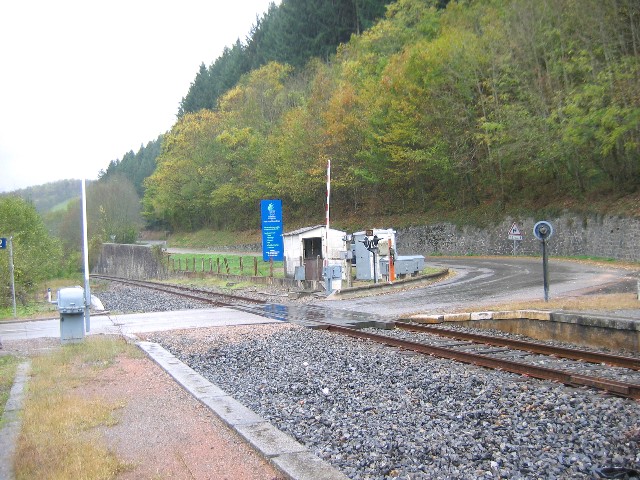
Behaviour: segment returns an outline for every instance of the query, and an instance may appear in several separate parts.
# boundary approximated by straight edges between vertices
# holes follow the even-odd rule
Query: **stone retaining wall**
[[[460,227],[447,223],[398,229],[396,239],[398,252],[403,255],[420,254],[427,256],[439,255],[512,255],[515,243],[507,238],[511,225],[515,220],[524,239],[516,242],[516,254],[521,255],[539,255],[541,251],[540,243],[533,234],[533,227],[538,220],[546,220],[552,224],[554,231],[553,235],[548,241],[548,250],[550,255],[561,256],[588,256],[633,261],[640,261],[640,219],[594,216],[579,217],[570,215],[565,215],[556,218],[524,219],[509,218],[494,226],[482,229],[468,226]]]
[[[104,244],[96,266],[92,269],[92,273],[116,276],[135,279],[162,279],[167,278],[167,270],[155,253],[152,247],[140,245],[120,244]]]
[[[640,261],[640,219],[602,216],[577,216],[568,214],[553,218],[507,218],[500,223],[490,227],[480,228],[470,226],[460,227],[447,223],[398,228],[396,238],[398,253],[402,255],[420,254],[425,256],[442,255],[512,255],[514,250],[514,242],[508,239],[508,234],[512,224],[516,222],[523,236],[523,241],[516,241],[516,255],[540,255],[541,251],[540,241],[533,236],[533,226],[540,220],[550,221],[554,229],[553,235],[548,242],[549,255],[560,256],[585,256],[632,261]],[[261,251],[261,244],[219,249],[228,251]],[[394,226],[378,225],[380,229]]]
[[[540,220],[550,221],[555,232],[548,242],[549,256],[587,256],[640,262],[640,219],[602,216],[579,216],[567,214],[556,218],[508,218],[494,226],[481,229],[470,226],[459,227],[448,223],[409,227],[397,229],[396,241],[398,253],[402,255],[418,254],[427,256],[440,255],[513,255],[514,242],[507,237],[512,223],[516,221],[524,240],[516,242],[516,255],[541,255],[541,243],[533,236],[533,225]],[[152,248],[138,245],[105,244],[98,263],[93,272],[133,278],[166,278],[167,271],[154,255]],[[216,251],[261,251],[261,244],[216,247]]]

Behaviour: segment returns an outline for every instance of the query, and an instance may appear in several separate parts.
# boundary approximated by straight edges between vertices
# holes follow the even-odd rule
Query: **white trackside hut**
[[[306,227],[290,232],[284,233],[283,238],[285,262],[285,276],[289,278],[295,278],[299,280],[325,280],[327,271],[331,273],[332,289],[342,288],[338,284],[344,274],[344,255],[340,255],[345,249],[344,239],[347,232],[333,229],[326,230],[326,225],[317,225],[319,226]],[[340,269],[333,268],[325,271],[325,267],[335,267]]]

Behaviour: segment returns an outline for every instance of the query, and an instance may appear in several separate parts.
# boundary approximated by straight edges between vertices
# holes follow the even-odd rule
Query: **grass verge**
[[[113,364],[119,355],[141,355],[135,348],[119,338],[111,337],[93,336],[78,344],[65,345],[48,354],[37,356],[32,359],[31,375],[24,407],[22,428],[18,441],[14,465],[17,479],[47,478],[52,479],[111,479],[130,468],[118,459],[105,445],[99,433],[98,427],[111,426],[118,422],[113,412],[124,406],[108,399],[81,395],[74,390],[97,380],[101,370]]]
[[[16,316],[14,319],[13,311],[13,307],[6,307],[0,308],[0,321],[13,321],[17,319],[30,318],[30,319],[47,318],[54,318],[58,316],[57,310],[57,306],[44,302],[32,302],[25,305],[16,305]]]
[[[265,262],[261,257],[249,256],[242,256],[230,254],[183,254],[179,253],[169,255],[168,265],[170,270],[179,271],[212,272],[235,275],[254,276],[257,272],[257,276],[271,276],[271,266],[269,262]],[[284,277],[284,273],[283,262],[273,262],[273,276],[281,278]]]
[[[172,233],[169,239],[170,247],[209,248],[219,246],[250,244],[261,242],[261,234],[260,230],[235,231],[223,230],[212,230],[205,229],[194,232],[178,232]]]
[[[27,296],[25,304],[21,303],[18,299],[16,306],[16,315],[17,319],[25,319],[58,318],[57,306],[47,302],[47,290],[51,289],[52,298],[56,299],[57,289],[78,285],[83,285],[84,281],[82,274],[67,277],[51,279],[44,281],[35,288],[33,292]],[[13,308],[12,304],[0,307],[0,322],[5,321],[14,321]]]
[[[538,300],[518,301],[495,304],[482,307],[482,311],[536,310],[571,311],[590,311],[609,312],[619,310],[631,310],[640,309],[640,302],[637,298],[637,294],[633,293],[621,293],[617,294],[590,295],[575,297],[551,298],[547,303],[543,300]],[[471,307],[458,310],[460,312],[474,312],[480,309]]]

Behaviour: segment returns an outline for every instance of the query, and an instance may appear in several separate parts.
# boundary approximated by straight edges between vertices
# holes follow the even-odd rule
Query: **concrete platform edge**
[[[208,408],[243,438],[262,456],[271,463],[290,480],[347,480],[346,476],[330,465],[319,458],[290,436],[279,430],[200,375],[158,344],[151,342],[139,341],[135,344],[171,376],[190,394]]]
[[[440,272],[401,279],[391,282],[380,281],[379,283],[350,287],[346,287],[335,291],[325,298],[328,300],[337,299],[341,299],[349,296],[349,294],[354,294],[362,292],[391,290],[404,287],[409,284],[418,283],[426,281],[433,280],[443,277],[449,274],[449,269],[442,269]]]
[[[13,468],[13,457],[15,453],[17,439],[20,432],[22,421],[21,415],[30,366],[30,362],[26,361],[18,365],[13,385],[6,403],[2,417],[2,427],[0,430],[0,478],[10,480],[16,477]]]

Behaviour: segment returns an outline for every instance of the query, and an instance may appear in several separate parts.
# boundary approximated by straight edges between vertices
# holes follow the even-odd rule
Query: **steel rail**
[[[134,280],[104,275],[95,275],[91,274],[92,278],[108,280],[155,290],[209,303],[218,306],[231,306],[231,303],[226,303],[222,301],[210,298],[211,297],[220,297],[227,300],[227,302],[245,302],[261,304],[265,304],[266,301],[252,298],[212,292],[177,285],[141,280]],[[193,293],[197,291],[200,295]]]
[[[640,385],[584,375],[503,359],[499,359],[479,354],[399,339],[341,326],[318,320],[313,320],[318,326],[329,331],[339,333],[353,337],[370,340],[386,345],[474,365],[500,370],[541,379],[550,380],[573,386],[587,386],[606,391],[621,396],[640,400]],[[178,286],[146,281],[138,281],[100,275],[92,275],[92,277],[136,285],[203,301],[222,306],[231,306],[219,301],[181,292],[171,292],[170,288],[194,290]],[[265,304],[266,302],[203,291],[202,293],[219,296]],[[266,312],[255,312],[266,316]]]
[[[587,351],[579,349],[547,345],[539,342],[531,342],[506,338],[498,338],[486,335],[449,330],[423,325],[410,324],[402,322],[396,322],[396,328],[417,332],[423,332],[460,340],[465,340],[497,346],[503,346],[528,351],[533,353],[537,353],[575,360],[580,360],[593,363],[605,363],[613,366],[617,366],[635,370],[640,370],[640,359],[636,358],[604,353]]]
[[[387,345],[475,365],[515,373],[540,379],[556,381],[571,386],[587,386],[607,391],[620,396],[636,399],[640,399],[640,385],[578,374],[574,374],[566,371],[537,366],[514,361],[489,357],[483,355],[409,341],[371,333],[339,326],[326,324],[326,330],[373,341]]]

